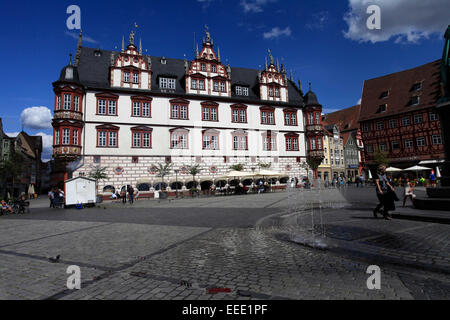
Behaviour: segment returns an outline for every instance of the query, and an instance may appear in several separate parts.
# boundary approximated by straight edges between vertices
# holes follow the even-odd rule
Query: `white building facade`
[[[210,34],[207,30],[202,50],[197,50],[193,61],[152,57],[142,54],[142,45],[134,46],[134,32],[130,36],[129,45],[125,48],[123,40],[121,53],[82,47],[80,38],[74,64],[64,68],[58,81],[54,83],[55,100],[54,135],[54,157],[60,164],[60,170],[70,170],[72,176],[87,176],[94,166],[106,167],[108,179],[100,182],[100,190],[108,191],[130,183],[146,192],[161,188],[162,179],[156,176],[155,166],[162,163],[172,163],[171,174],[163,180],[166,187],[189,189],[194,179],[188,172],[190,167],[198,165],[201,172],[195,178],[205,190],[212,184],[217,184],[233,165],[242,164],[247,172],[259,171],[261,164],[271,164],[270,170],[281,173],[276,183],[280,186],[290,178],[307,175],[301,164],[306,161],[307,153],[304,106],[305,100],[302,91],[292,80],[287,78],[284,66],[276,64],[270,52],[264,70],[234,68],[222,64],[219,52],[215,52]]]

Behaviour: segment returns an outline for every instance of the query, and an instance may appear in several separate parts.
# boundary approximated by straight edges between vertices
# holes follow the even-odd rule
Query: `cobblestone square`
[[[450,293],[450,218],[446,212],[417,210],[412,208],[397,208],[393,221],[373,218],[372,210],[376,203],[373,188],[361,189],[351,187],[341,190],[331,189],[320,195],[305,190],[298,200],[303,206],[301,211],[293,212],[288,191],[258,195],[187,199],[168,201],[138,201],[134,206],[111,203],[100,204],[97,208],[80,210],[62,209],[50,210],[43,198],[32,202],[31,214],[0,216],[0,299],[127,300],[184,300],[249,299],[253,300],[284,299],[349,299],[353,300],[410,299],[450,299]],[[321,250],[293,241],[309,229],[318,235],[325,234],[326,250]],[[369,290],[367,286],[367,269],[372,264],[381,268],[381,290]],[[81,290],[69,290],[66,285],[69,275],[65,272],[71,264],[81,268]],[[50,262],[49,257],[61,256],[59,263]],[[312,228],[310,222],[315,219],[316,224]]]

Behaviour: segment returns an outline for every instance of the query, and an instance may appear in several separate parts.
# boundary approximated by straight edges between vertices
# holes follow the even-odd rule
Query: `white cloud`
[[[6,133],[7,136],[13,138],[17,137],[19,134],[19,132],[14,132],[12,133]]]
[[[266,4],[275,2],[278,0],[241,0],[240,4],[243,8],[245,13],[251,12],[252,13],[259,13],[264,11],[263,8]]]
[[[22,111],[21,116],[21,121],[23,126],[29,128],[38,130],[43,129],[49,129],[53,126],[51,125],[52,119],[52,115],[50,109],[46,107],[42,106],[40,107],[34,107],[28,108]]]
[[[345,14],[344,19],[347,22],[348,30],[344,32],[345,37],[349,39],[361,42],[370,42],[374,43],[378,42],[387,41],[393,38],[396,43],[405,43],[403,42],[416,43],[421,39],[426,38],[435,33],[443,34],[449,22],[450,1],[446,0],[429,0],[425,1],[421,0],[380,0],[376,1],[370,0],[349,0],[349,6],[350,10]],[[367,20],[370,15],[366,13],[368,6],[373,4],[379,5],[381,12],[381,30],[369,30],[366,25]]]
[[[281,36],[290,36],[292,33],[291,28],[289,27],[284,28],[286,29],[281,29],[278,27],[276,27],[271,30],[272,31],[266,32],[264,34],[264,38],[267,39],[277,38]]]
[[[38,133],[34,135],[39,136],[43,137],[42,138],[43,144],[42,158],[42,161],[45,162],[49,161],[52,157],[53,137],[54,136],[41,132]]]
[[[96,40],[88,36],[83,34],[82,38],[83,42],[86,42],[94,44],[99,43]],[[77,40],[79,39],[79,34],[77,33],[66,31],[65,34]]]

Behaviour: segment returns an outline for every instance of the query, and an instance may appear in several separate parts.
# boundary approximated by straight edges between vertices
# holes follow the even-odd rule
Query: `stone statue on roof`
[[[135,32],[133,31],[131,31],[129,38],[129,40],[130,44],[134,45]]]
[[[205,26],[206,40],[206,42],[211,42],[211,38],[209,30],[209,28],[206,24]]]
[[[270,60],[270,64],[273,65],[274,65],[274,58],[273,57],[270,49],[268,49],[269,56]]]

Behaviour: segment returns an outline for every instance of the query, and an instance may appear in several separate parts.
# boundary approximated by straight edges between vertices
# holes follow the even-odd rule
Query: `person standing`
[[[413,200],[413,199],[415,196],[413,192],[414,190],[415,184],[408,179],[406,181],[405,192],[403,202],[403,207],[405,207],[407,198],[410,198],[411,201],[414,205]]]
[[[378,218],[377,213],[379,212],[383,215],[386,220],[392,220],[388,212],[392,204],[389,195],[389,189],[394,193],[394,189],[389,182],[386,176],[386,166],[380,165],[378,169],[377,177],[375,181],[376,183],[376,192],[379,203],[373,212],[375,218]],[[380,210],[383,206],[383,210],[381,212]],[[392,201],[393,203],[393,198]]]
[[[130,184],[128,191],[129,200],[130,204],[133,204],[134,202],[134,189]]]
[[[436,176],[434,170],[432,170],[430,175],[430,179],[431,185],[432,187],[436,187]]]
[[[55,204],[54,199],[55,201],[55,195],[53,191],[53,189],[50,189],[49,193],[48,191],[48,196],[50,203],[50,208],[55,208]]]
[[[122,203],[125,204],[127,203],[127,198],[128,186],[124,186],[121,191],[121,193]]]
[[[360,181],[361,187],[364,187],[364,179],[365,181],[364,176],[362,173],[360,176]]]

